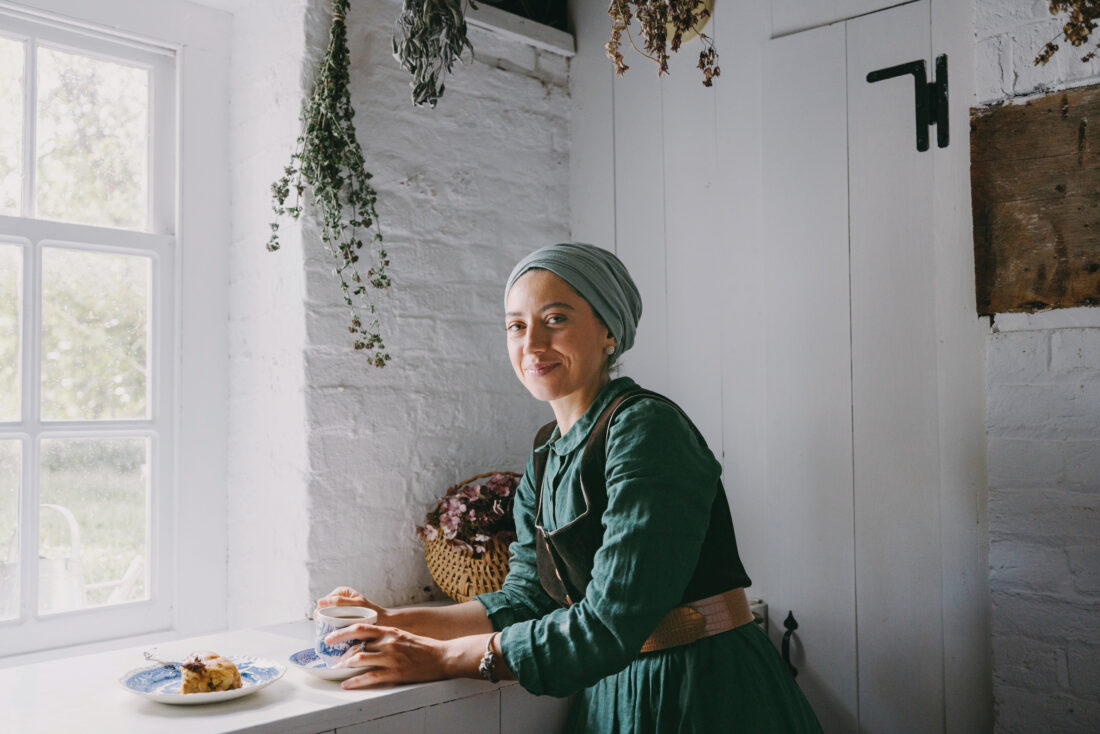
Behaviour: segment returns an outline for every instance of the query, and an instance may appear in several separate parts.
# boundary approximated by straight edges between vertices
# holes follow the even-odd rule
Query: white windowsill
[[[148,701],[124,688],[117,680],[128,671],[145,665],[142,655],[148,644],[73,657],[71,648],[66,656],[0,670],[0,708],[5,711],[5,727],[13,731],[154,731],[162,733],[203,731],[277,730],[281,732],[319,732],[517,685],[512,681],[493,684],[480,680],[458,679],[357,691],[344,691],[337,682],[326,681],[294,668],[286,661],[289,655],[312,644],[313,624],[309,619],[261,628],[229,631],[198,637],[159,642],[158,654],[170,660],[204,648],[228,655],[252,655],[285,664],[289,668],[281,680],[251,695],[219,704],[198,707],[166,705]]]

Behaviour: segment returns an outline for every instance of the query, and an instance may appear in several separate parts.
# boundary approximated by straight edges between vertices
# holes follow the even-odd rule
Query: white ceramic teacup
[[[360,623],[374,624],[377,620],[377,612],[371,608],[356,606],[335,606],[319,609],[316,615],[315,627],[316,631],[315,644],[315,651],[319,659],[323,661],[327,667],[333,667],[341,658],[351,645],[358,644],[359,640],[350,640],[330,645],[325,642],[325,638],[334,631],[353,624]]]

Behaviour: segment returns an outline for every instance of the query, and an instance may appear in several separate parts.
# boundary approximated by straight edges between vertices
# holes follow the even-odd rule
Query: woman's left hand
[[[325,641],[330,644],[358,639],[362,644],[351,647],[339,663],[339,667],[372,668],[362,674],[344,681],[342,687],[346,689],[354,689],[389,683],[407,683],[437,680],[448,676],[444,664],[447,642],[413,634],[400,629],[360,623],[347,626],[330,634]]]

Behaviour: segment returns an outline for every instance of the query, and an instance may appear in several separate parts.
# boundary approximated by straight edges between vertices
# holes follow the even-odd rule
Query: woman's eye
[[[560,323],[565,321],[565,317],[561,315],[554,314],[547,317],[547,323],[553,324]]]
[[[514,322],[506,325],[506,332],[517,332],[523,328],[523,325],[519,323]]]

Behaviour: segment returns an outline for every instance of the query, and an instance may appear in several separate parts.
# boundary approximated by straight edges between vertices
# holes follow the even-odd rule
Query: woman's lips
[[[527,373],[533,376],[539,377],[544,376],[560,365],[560,363],[546,363],[542,364],[538,364],[530,365],[526,370]]]

